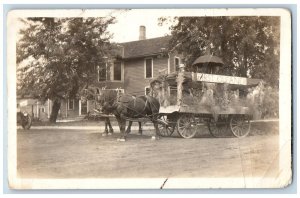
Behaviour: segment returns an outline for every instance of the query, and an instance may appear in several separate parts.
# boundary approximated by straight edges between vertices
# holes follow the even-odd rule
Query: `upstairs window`
[[[145,78],[152,78],[153,76],[153,59],[145,59]]]
[[[121,74],[122,76],[122,73],[121,62],[115,62],[113,66],[113,80],[117,81],[121,81],[122,79]]]
[[[179,71],[180,58],[177,57],[176,56],[174,60],[175,64],[175,70],[178,71]]]

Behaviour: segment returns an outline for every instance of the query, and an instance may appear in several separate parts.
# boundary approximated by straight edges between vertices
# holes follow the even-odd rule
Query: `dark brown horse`
[[[117,96],[119,91],[117,90],[107,90],[105,89],[103,90],[93,86],[88,86],[90,87],[85,87],[82,91],[81,95],[83,100],[89,100],[87,99],[94,100],[95,100],[97,108],[93,110],[98,112],[96,113],[103,113],[105,116],[102,117],[104,121],[105,125],[105,128],[103,134],[102,132],[102,136],[112,135],[114,132],[108,115],[113,113],[108,109],[100,109],[102,108],[98,105],[102,102],[108,98],[104,97],[100,97],[100,93],[107,92],[109,91],[109,93],[114,95]],[[131,131],[132,121],[129,121],[129,124],[127,128],[126,133],[130,133]],[[138,122],[139,126],[139,128],[138,132],[141,136],[142,132],[141,122]]]
[[[153,122],[155,130],[155,134],[153,134],[152,139],[158,139],[158,131],[157,118],[159,111],[160,105],[158,100],[150,96],[144,96],[136,97],[129,95],[121,95],[116,92],[109,90],[103,90],[99,96],[102,98],[98,101],[101,101],[102,111],[111,112],[115,115],[119,125],[121,136],[118,140],[121,141],[125,141],[128,130],[125,131],[126,123],[126,119],[149,118]]]

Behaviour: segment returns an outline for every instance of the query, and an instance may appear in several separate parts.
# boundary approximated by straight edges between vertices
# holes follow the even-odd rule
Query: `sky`
[[[27,11],[29,12],[21,11],[20,18],[31,16],[44,17],[99,17],[106,16],[110,15],[116,17],[116,23],[109,26],[108,29],[109,32],[113,33],[113,37],[111,41],[119,43],[125,42],[134,41],[139,39],[139,27],[142,25],[146,27],[146,39],[164,36],[170,34],[169,25],[166,24],[162,26],[158,26],[158,18],[162,16],[166,16],[163,9],[159,10],[144,10],[134,9],[128,10],[113,9],[109,9],[101,10],[84,10],[70,11],[64,12],[57,10],[44,10],[43,12],[35,11]],[[24,24],[17,20],[14,24],[18,30],[24,27]]]
[[[117,22],[109,27],[108,30],[114,34],[112,41],[117,42],[126,42],[138,40],[139,36],[139,27],[143,24],[146,28],[146,39],[164,36],[170,34],[169,25],[158,26],[158,18],[163,16],[163,12],[159,11],[147,10],[120,10],[118,11],[113,11],[112,16],[116,17]]]

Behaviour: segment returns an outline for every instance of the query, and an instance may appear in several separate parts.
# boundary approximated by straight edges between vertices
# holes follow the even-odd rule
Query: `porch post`
[[[38,105],[39,101],[37,101],[37,115],[36,113],[37,117],[38,119],[39,117],[39,103]]]
[[[69,100],[68,102],[69,99],[65,100],[66,102],[65,101],[66,107],[66,119],[68,116],[68,104]]]
[[[81,114],[81,100],[79,100],[79,117]]]
[[[87,114],[89,111],[89,100],[87,100]]]
[[[47,111],[48,109],[48,113],[47,117],[50,118],[50,99],[48,99],[48,107]]]

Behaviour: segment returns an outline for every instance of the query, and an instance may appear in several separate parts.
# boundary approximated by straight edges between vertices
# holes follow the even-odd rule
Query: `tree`
[[[221,17],[179,17],[175,19],[175,24],[171,26],[172,36],[169,46],[170,50],[176,50],[184,55],[186,64],[191,66],[195,59],[204,54],[211,54],[222,57],[225,64],[224,70],[225,74],[238,76],[264,79],[269,85],[277,87],[279,80],[279,45],[280,38],[279,34],[280,22],[280,17],[255,16],[239,17],[232,17],[225,16]],[[165,22],[167,18],[160,18],[160,24]]]
[[[18,94],[29,94],[42,100],[51,99],[53,102],[52,110],[50,118],[50,122],[56,122],[58,113],[62,99],[75,98],[78,94],[80,88],[95,81],[97,68],[104,68],[104,58],[107,57],[112,49],[112,46],[109,41],[111,37],[107,30],[108,25],[114,23],[114,17],[98,18],[46,18],[29,18],[21,20],[27,25],[20,32],[21,37],[17,44],[18,84]]]

